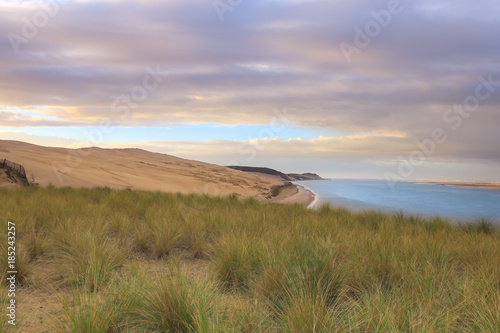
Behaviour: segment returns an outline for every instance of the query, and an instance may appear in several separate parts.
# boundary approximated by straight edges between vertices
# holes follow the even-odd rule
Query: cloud
[[[110,108],[115,96],[130,94],[133,88],[141,84],[148,66],[159,66],[169,74],[158,88],[148,93],[147,99],[119,120],[120,126],[143,126],[180,123],[267,124],[272,116],[271,110],[285,106],[299,110],[293,119],[297,126],[324,128],[366,135],[390,131],[403,132],[408,142],[427,137],[433,128],[445,126],[443,115],[451,105],[461,103],[474,92],[479,76],[491,76],[500,82],[500,22],[496,18],[500,5],[495,1],[479,2],[441,0],[401,1],[403,9],[359,54],[354,54],[351,63],[347,62],[339,46],[342,42],[353,43],[356,27],[363,29],[373,18],[371,12],[386,9],[389,1],[262,1],[245,1],[226,14],[224,22],[220,21],[211,1],[199,0],[173,1],[75,1],[61,7],[28,43],[19,45],[19,54],[14,52],[8,38],[0,39],[0,119],[5,127],[42,126],[95,126],[102,120],[117,118]],[[482,102],[480,111],[465,120],[460,130],[450,132],[450,142],[443,146],[450,156],[456,153],[455,145],[461,147],[459,157],[467,149],[479,158],[498,156],[500,135],[493,125],[499,121],[500,87],[488,100]],[[23,25],[42,9],[37,1],[23,2],[1,1],[0,32],[6,38],[11,33],[22,35]],[[369,146],[374,157],[400,148],[402,138],[390,137]],[[306,150],[328,154],[335,151],[338,141],[325,143],[313,142]],[[52,118],[16,114],[36,106],[45,106],[43,112]],[[366,156],[356,147],[350,155]]]
[[[165,141],[142,141],[124,144],[116,142],[108,143],[108,147],[138,147],[149,150],[192,159],[198,159],[224,165],[234,163],[243,165],[248,164],[255,164],[257,156],[259,164],[261,160],[282,160],[297,158],[314,161],[323,160],[350,161],[359,160],[383,161],[387,164],[397,165],[401,159],[406,158],[414,151],[421,151],[420,146],[410,138],[402,136],[398,133],[385,135],[365,135],[334,137],[320,137],[309,139],[296,138],[292,139],[268,138],[256,138],[242,141],[230,140],[191,141],[187,140]],[[428,155],[425,160],[431,162],[454,162],[458,159],[473,161],[479,160],[500,162],[500,154],[492,155],[487,149],[471,150],[472,145],[465,145],[448,142],[445,149],[437,143],[435,153]]]

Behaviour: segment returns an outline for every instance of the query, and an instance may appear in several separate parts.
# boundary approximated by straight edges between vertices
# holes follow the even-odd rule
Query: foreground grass
[[[16,223],[19,282],[17,315],[21,321],[17,329],[23,332],[500,332],[500,232],[484,220],[465,226],[453,225],[442,219],[421,219],[401,214],[388,215],[377,212],[356,213],[326,206],[312,212],[298,205],[289,206],[262,204],[252,200],[240,201],[234,196],[225,198],[103,189],[29,188],[0,189],[1,234],[0,238],[2,274],[6,271],[5,240],[8,220]],[[2,285],[2,317],[4,313],[6,290]],[[0,332],[7,332],[9,327],[0,325]]]

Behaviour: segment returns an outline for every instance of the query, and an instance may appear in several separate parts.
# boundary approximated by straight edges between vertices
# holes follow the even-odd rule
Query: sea
[[[355,210],[376,210],[386,212],[402,212],[409,215],[424,217],[430,217],[439,216],[457,222],[473,222],[481,218],[485,218],[494,223],[500,225],[500,190],[461,188],[442,185],[420,184],[409,182],[390,182],[383,180],[336,179],[325,180],[299,181],[294,183],[305,187],[316,194],[316,200],[309,206],[313,208],[328,203],[333,207],[343,207]]]

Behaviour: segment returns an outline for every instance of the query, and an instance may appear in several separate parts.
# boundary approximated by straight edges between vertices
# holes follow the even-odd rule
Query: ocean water
[[[466,222],[483,217],[490,219],[500,225],[500,190],[469,189],[438,185],[416,184],[408,182],[398,182],[392,185],[384,180],[358,180],[338,179],[336,180],[308,181],[293,182],[312,190],[316,195],[316,201],[312,204],[314,208],[328,202],[333,206],[340,206],[357,210],[379,210],[389,212],[402,211],[409,214],[425,217],[439,216],[453,220]]]

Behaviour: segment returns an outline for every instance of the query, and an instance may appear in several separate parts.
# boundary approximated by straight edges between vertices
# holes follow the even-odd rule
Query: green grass
[[[326,205],[312,211],[298,205],[263,204],[255,200],[238,200],[235,196],[215,197],[124,190],[23,187],[16,189],[0,189],[0,209],[2,213],[0,241],[2,275],[6,270],[5,239],[8,220],[16,223],[19,280],[17,312],[22,321],[17,331],[31,332],[500,332],[500,232],[491,221],[483,219],[464,225],[454,225],[441,218],[420,218],[398,213],[364,212],[358,213]],[[5,303],[5,285],[0,290]]]

